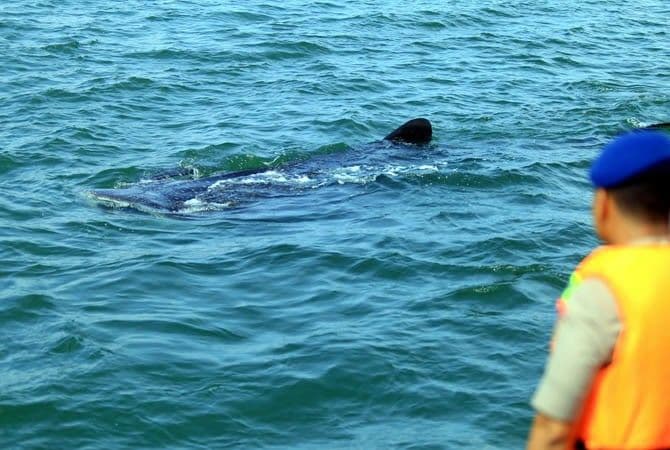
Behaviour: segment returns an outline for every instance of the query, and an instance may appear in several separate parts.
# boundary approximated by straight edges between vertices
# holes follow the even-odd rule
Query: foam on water
[[[203,200],[197,198],[193,198],[184,202],[182,208],[176,212],[179,214],[195,214],[208,211],[217,211],[224,210],[230,208],[234,206],[233,202],[220,203],[203,201]]]
[[[230,186],[241,185],[255,185],[260,184],[265,185],[269,184],[280,185],[303,186],[315,185],[315,180],[306,175],[296,175],[278,170],[271,170],[243,177],[239,177],[221,180],[214,183],[207,190],[226,189]]]

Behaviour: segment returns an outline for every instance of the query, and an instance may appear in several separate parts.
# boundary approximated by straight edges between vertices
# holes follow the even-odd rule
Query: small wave
[[[481,10],[481,13],[489,15],[489,16],[498,17],[509,19],[513,19],[518,17],[518,14],[513,13],[514,10],[506,7],[496,8],[490,7],[486,7]]]
[[[437,21],[427,21],[423,22],[418,22],[417,25],[418,26],[427,30],[439,30],[446,29],[447,25],[441,22]]]
[[[566,54],[566,55],[557,56],[552,58],[551,57],[551,61],[560,67],[583,67],[587,65],[583,62],[578,60],[574,57],[572,57]]]
[[[81,336],[73,335],[66,335],[61,338],[54,344],[50,350],[51,353],[72,353],[83,348],[84,346],[84,340]]]
[[[93,98],[100,94],[106,94],[110,93],[114,94],[126,91],[139,91],[151,88],[156,88],[162,91],[179,90],[183,89],[188,90],[190,88],[177,85],[164,86],[150,78],[138,76],[131,76],[126,79],[120,81],[98,78],[90,81],[90,87],[83,92],[86,94],[85,98],[89,97]],[[120,105],[115,105],[115,108],[120,108]]]
[[[487,174],[479,173],[455,171],[447,175],[441,174],[438,178],[432,181],[440,181],[444,184],[463,187],[488,189],[486,188],[500,189],[506,186],[523,184],[530,185],[536,185],[542,181],[539,177],[521,172],[517,170],[502,170],[496,173]]]
[[[0,323],[5,323],[9,321],[24,322],[34,319],[38,319],[44,316],[52,315],[56,307],[57,302],[53,297],[43,294],[31,294],[18,297],[15,301],[11,297],[5,300],[4,304],[0,311]]]
[[[306,55],[325,54],[329,53],[331,50],[328,46],[308,41],[296,41],[294,42],[288,42],[285,44],[291,48],[299,51]]]
[[[299,59],[318,55],[322,55],[330,53],[331,49],[324,45],[318,43],[307,41],[274,41],[270,42],[262,42],[252,46],[258,50],[246,56],[251,56],[255,53],[256,56],[260,56],[265,60],[279,61],[289,59]]]
[[[101,188],[113,187],[116,188],[125,187],[132,184],[130,180],[142,179],[142,170],[136,167],[128,167],[126,168],[105,169],[90,177],[90,181],[94,181],[94,187]]]
[[[22,165],[18,161],[11,156],[7,154],[0,154],[0,174],[4,174],[8,173],[14,169],[19,167]]]
[[[39,102],[38,97],[45,97],[49,99],[67,100],[74,101],[78,101],[82,102],[88,100],[88,97],[79,92],[75,92],[68,90],[60,88],[48,88],[39,95],[35,100]]]
[[[248,11],[232,11],[226,15],[230,15],[233,20],[238,20],[247,22],[252,23],[262,23],[272,21],[276,19],[273,16],[266,14]]]
[[[155,85],[155,81],[149,78],[142,77],[136,76],[132,76],[125,80],[108,86],[108,90],[140,90]]]
[[[157,49],[127,53],[124,57],[140,59],[161,60],[171,60],[194,59],[198,56],[190,51],[168,48],[163,48],[161,49]]]
[[[71,54],[80,48],[80,44],[77,40],[72,40],[67,42],[47,45],[48,46],[43,47],[44,50],[53,53],[58,53]]]

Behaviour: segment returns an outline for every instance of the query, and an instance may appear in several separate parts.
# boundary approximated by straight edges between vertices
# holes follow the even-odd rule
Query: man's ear
[[[595,214],[599,220],[605,220],[609,215],[609,205],[610,197],[608,193],[603,188],[598,188],[595,193]]]
[[[611,203],[612,199],[610,194],[602,188],[599,188],[595,191],[592,208],[592,212],[595,229],[600,238],[607,242],[607,228],[608,220],[612,213],[612,207]]]

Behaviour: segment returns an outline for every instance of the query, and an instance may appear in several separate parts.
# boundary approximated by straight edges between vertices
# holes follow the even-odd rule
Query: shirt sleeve
[[[611,361],[612,353],[621,329],[616,303],[613,294],[603,281],[596,279],[587,279],[574,289],[566,300],[558,320],[554,333],[553,350],[549,356],[543,376],[531,402],[535,410],[549,417],[564,421],[572,421],[578,413],[595,375],[599,368]]]

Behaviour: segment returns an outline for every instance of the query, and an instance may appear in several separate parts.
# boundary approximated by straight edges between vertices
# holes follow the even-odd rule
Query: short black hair
[[[618,206],[625,212],[637,218],[650,222],[658,223],[662,222],[667,223],[670,219],[670,164],[665,164],[648,171],[627,181],[621,185],[608,189]]]

